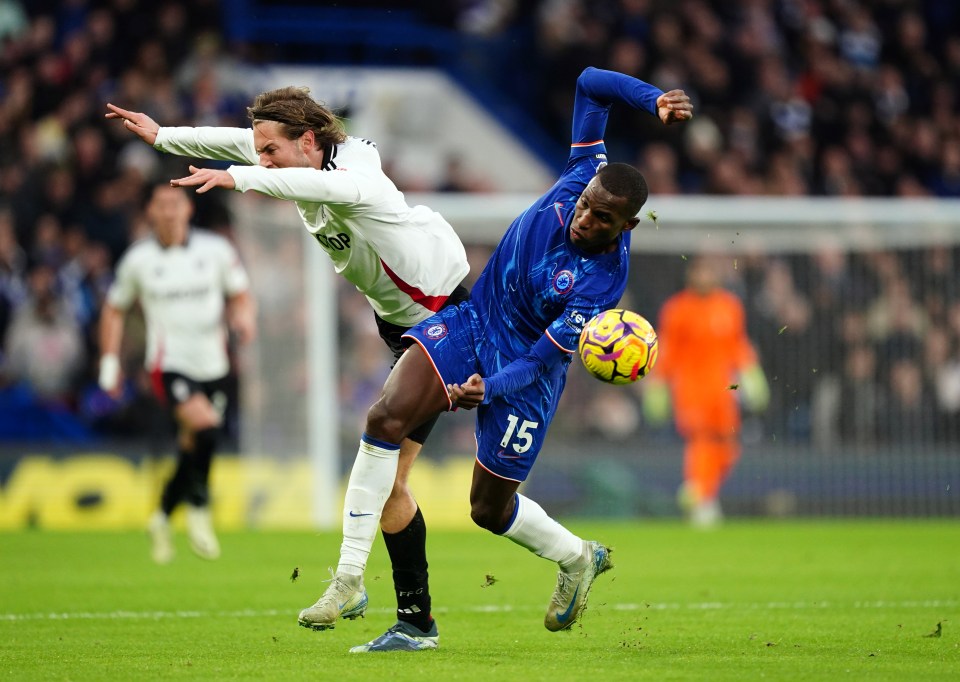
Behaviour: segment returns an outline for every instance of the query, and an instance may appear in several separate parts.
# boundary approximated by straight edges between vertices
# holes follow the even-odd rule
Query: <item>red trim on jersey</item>
[[[412,300],[433,312],[438,312],[443,306],[448,298],[448,296],[430,296],[406,282],[388,267],[381,258],[380,262],[386,273],[399,289],[411,297]]]
[[[565,353],[571,354],[575,352],[575,350],[571,350],[566,348],[557,342],[550,333],[549,330],[545,330],[545,334],[549,341],[550,341],[560,350]]]
[[[554,206],[556,214],[561,225],[565,224],[564,223],[564,219],[560,211],[564,204],[561,202],[554,202]]]
[[[501,475],[491,470],[482,463],[479,458],[479,453],[478,453],[475,460],[476,464],[477,465],[493,476],[502,480],[504,480],[518,483],[522,483],[523,481],[519,479],[516,479]]]
[[[162,369],[157,365],[150,373],[150,382],[152,390],[155,396],[162,405],[167,405],[167,398],[162,379]]]
[[[590,142],[572,143],[571,146],[575,148],[591,146],[604,143],[603,139]]]
[[[153,368],[149,373],[151,388],[155,396],[162,405],[167,405],[167,398],[162,379],[162,373],[163,345],[162,340],[158,342],[158,349],[156,359],[153,364]]]

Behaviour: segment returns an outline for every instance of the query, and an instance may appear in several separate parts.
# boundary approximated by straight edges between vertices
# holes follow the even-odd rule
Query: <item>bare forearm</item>
[[[248,290],[230,297],[227,304],[227,316],[228,324],[244,343],[252,341],[256,333],[256,320],[257,310],[256,301]]]
[[[101,312],[99,328],[99,333],[100,349],[101,355],[113,354],[115,355],[119,353],[124,328],[124,312],[109,304],[104,304]]]

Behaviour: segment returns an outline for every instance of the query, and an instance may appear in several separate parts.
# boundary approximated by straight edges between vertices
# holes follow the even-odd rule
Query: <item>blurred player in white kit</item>
[[[203,559],[217,559],[221,550],[213,528],[210,510],[209,474],[227,401],[226,378],[230,370],[226,334],[232,330],[241,343],[254,339],[256,310],[247,273],[230,241],[212,232],[190,227],[194,206],[186,191],[163,183],[151,187],[144,212],[153,229],[153,234],[132,244],[120,260],[100,318],[100,387],[115,396],[121,391],[123,374],[119,355],[126,313],[138,300],[143,311],[147,330],[145,364],[158,400],[172,411],[178,427],[178,459],[175,472],[165,485],[158,510],[151,516],[148,527],[151,538],[153,559],[160,564],[170,562],[174,555],[169,517],[180,504],[185,502],[187,532],[191,549]]]

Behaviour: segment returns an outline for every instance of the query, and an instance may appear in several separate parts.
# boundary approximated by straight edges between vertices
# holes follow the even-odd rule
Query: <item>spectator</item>
[[[17,311],[7,331],[4,347],[3,377],[8,382],[26,382],[41,401],[53,404],[72,404],[76,384],[86,360],[81,331],[56,290],[56,272],[53,266],[41,263],[33,267],[28,276],[29,294],[27,300]]]
[[[651,126],[642,118],[613,112],[608,136],[624,146],[617,156],[638,159],[655,195],[692,193],[956,198],[960,195],[960,138],[957,113],[960,88],[960,9],[956,2],[803,3],[687,1],[675,4],[636,0],[597,3],[586,0],[536,0],[532,3],[480,2],[442,11],[417,2],[413,12],[431,8],[434,22],[465,33],[464,60],[474,60],[486,50],[503,50],[505,40],[530,35],[528,58],[511,61],[511,69],[490,69],[504,60],[503,53],[475,73],[494,78],[547,134],[564,141],[569,131],[569,93],[565,85],[588,61],[689,92],[700,113],[687,132]],[[216,0],[177,1],[153,6],[139,2],[31,2],[0,0],[0,277],[0,335],[26,297],[26,269],[36,260],[59,265],[58,279],[86,339],[93,323],[89,306],[101,296],[106,273],[97,263],[106,249],[111,262],[143,231],[138,206],[146,183],[179,175],[184,165],[127,140],[100,119],[100,103],[110,98],[153,113],[175,125],[238,125],[258,55],[271,55],[282,61],[301,57],[301,47],[281,44],[226,44]],[[951,274],[957,250],[946,247],[925,266],[903,274],[913,288],[895,309],[915,343],[911,357],[920,362],[925,325],[946,326],[952,347],[960,334],[957,281]],[[850,256],[847,268],[855,290],[836,295],[855,318],[871,299],[870,319],[879,340],[890,335],[892,286],[870,257],[865,264]],[[747,304],[762,303],[764,315],[748,315],[759,340],[777,351],[784,306],[773,301],[794,291],[768,291],[745,278]],[[222,199],[198,199],[198,214],[204,223],[228,232],[231,224]],[[812,273],[792,287],[820,303],[832,288]],[[839,376],[842,359],[869,340],[859,339],[831,347],[830,367]],[[779,259],[755,256],[752,276],[780,270]],[[472,177],[443,189],[484,189],[486,178]],[[357,45],[359,59],[372,63],[378,58],[376,45]],[[879,347],[881,371],[890,348],[904,345],[895,340]],[[810,328],[820,331],[831,319],[817,312]],[[795,274],[810,265],[806,255],[794,257]],[[66,288],[86,279],[82,293]]]

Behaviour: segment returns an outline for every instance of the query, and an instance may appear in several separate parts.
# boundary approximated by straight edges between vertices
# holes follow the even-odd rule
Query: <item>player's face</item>
[[[182,188],[158,186],[154,191],[146,210],[147,216],[160,242],[166,246],[181,243],[185,240],[193,210],[193,205]]]
[[[699,258],[690,265],[687,275],[688,283],[690,288],[702,295],[707,294],[720,284],[717,271],[712,262],[704,258]]]
[[[570,237],[573,244],[583,251],[593,254],[605,253],[615,249],[619,235],[624,231],[632,229],[639,221],[626,207],[626,199],[615,196],[603,188],[598,178],[594,176],[578,199],[570,228]]]
[[[283,135],[281,124],[271,121],[260,121],[253,125],[255,149],[259,156],[259,165],[269,168],[299,168],[310,167],[310,160],[305,151],[305,145],[313,145],[312,134],[309,141],[305,140],[306,134],[295,140],[291,140]]]

